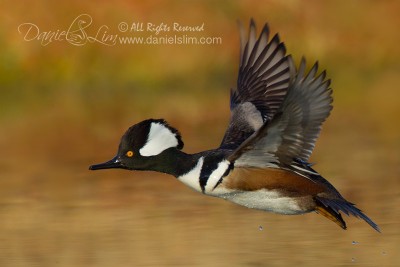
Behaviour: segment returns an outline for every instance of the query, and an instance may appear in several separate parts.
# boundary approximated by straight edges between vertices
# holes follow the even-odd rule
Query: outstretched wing
[[[280,42],[278,34],[275,34],[269,42],[269,29],[267,24],[265,24],[258,39],[256,37],[256,26],[252,19],[250,23],[249,37],[247,39],[242,25],[240,25],[241,38],[240,64],[237,84],[237,88],[231,91],[230,107],[231,111],[231,116],[229,125],[220,147],[230,149],[235,149],[245,140],[261,127],[263,124],[272,119],[281,105],[285,97],[289,85],[290,77],[289,61],[284,44]]]
[[[293,166],[294,168],[299,167],[298,162],[303,163],[307,162],[312,152],[316,140],[319,135],[322,124],[329,115],[332,108],[332,91],[330,88],[330,80],[326,80],[326,75],[325,70],[317,77],[318,63],[315,64],[306,76],[305,71],[306,63],[304,57],[301,62],[295,78],[292,81],[289,87],[288,92],[282,106],[274,117],[271,122],[265,124],[256,132],[238,147],[229,158],[231,162],[235,161],[235,166],[270,167],[275,167],[279,165]],[[290,57],[291,67],[295,69],[292,59]]]

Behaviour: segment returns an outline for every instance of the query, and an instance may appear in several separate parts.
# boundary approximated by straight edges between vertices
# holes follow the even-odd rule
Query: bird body
[[[195,190],[204,194],[224,199],[249,208],[290,215],[301,214],[314,211],[326,217],[346,230],[346,225],[340,213],[352,215],[366,221],[370,226],[379,231],[378,226],[369,218],[351,203],[344,199],[335,187],[314,170],[308,160],[321,129],[322,124],[329,115],[332,108],[332,92],[325,71],[318,75],[318,63],[314,64],[310,71],[306,73],[306,61],[302,58],[299,68],[295,67],[291,56],[287,55],[285,47],[276,33],[269,41],[269,28],[266,24],[257,39],[256,34],[256,26],[252,19],[248,39],[241,26],[241,46],[239,72],[237,87],[231,90],[231,116],[228,128],[218,148],[194,154],[188,154],[182,151],[183,143],[179,132],[162,119],[148,119],[130,127],[122,137],[117,156],[108,162],[90,166],[91,170],[114,168],[134,170],[151,170],[173,175],[180,181]]]

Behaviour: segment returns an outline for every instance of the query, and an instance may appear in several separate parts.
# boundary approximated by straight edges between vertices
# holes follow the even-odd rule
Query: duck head
[[[157,170],[159,165],[168,157],[169,152],[183,149],[184,144],[178,131],[172,127],[163,119],[148,119],[130,127],[122,137],[117,154],[114,158],[106,162],[90,166],[89,169],[94,170],[116,168],[132,170]]]

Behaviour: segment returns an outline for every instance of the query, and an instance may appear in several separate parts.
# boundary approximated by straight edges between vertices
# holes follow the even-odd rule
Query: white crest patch
[[[207,181],[207,183],[205,187],[205,192],[206,194],[210,194],[214,189],[217,184],[228,168],[229,168],[230,162],[226,160],[220,162],[215,170],[212,172]]]
[[[150,127],[150,131],[148,135],[148,138],[145,144],[138,152],[143,156],[152,156],[160,154],[163,151],[171,147],[176,147],[178,144],[178,140],[175,133],[174,133],[168,128],[164,124],[152,122]]]
[[[178,180],[182,182],[186,185],[196,190],[197,191],[201,191],[201,188],[199,183],[199,179],[201,172],[204,160],[204,158],[202,157],[200,157],[195,167],[187,173],[181,176],[177,177]]]

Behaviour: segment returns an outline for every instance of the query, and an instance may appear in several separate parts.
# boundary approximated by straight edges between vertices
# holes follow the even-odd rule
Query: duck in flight
[[[276,33],[271,39],[269,28],[266,23],[257,39],[255,22],[251,19],[248,37],[240,26],[240,60],[237,87],[231,90],[230,99],[231,118],[220,147],[194,154],[188,154],[182,151],[183,143],[179,132],[163,119],[148,119],[130,127],[122,137],[116,157],[107,162],[90,166],[90,170],[117,168],[132,170],[147,170],[171,174],[186,185],[203,194],[221,198],[249,208],[290,215],[302,214],[314,211],[333,221],[342,228],[347,229],[341,213],[363,219],[374,229],[380,233],[379,227],[357,207],[342,196],[335,187],[314,170],[308,161],[320,132],[322,124],[329,115],[332,108],[332,91],[325,72],[318,74],[318,62],[314,64],[310,71],[306,73],[306,60],[302,58],[299,67],[295,67],[291,56],[286,54],[286,48]]]

